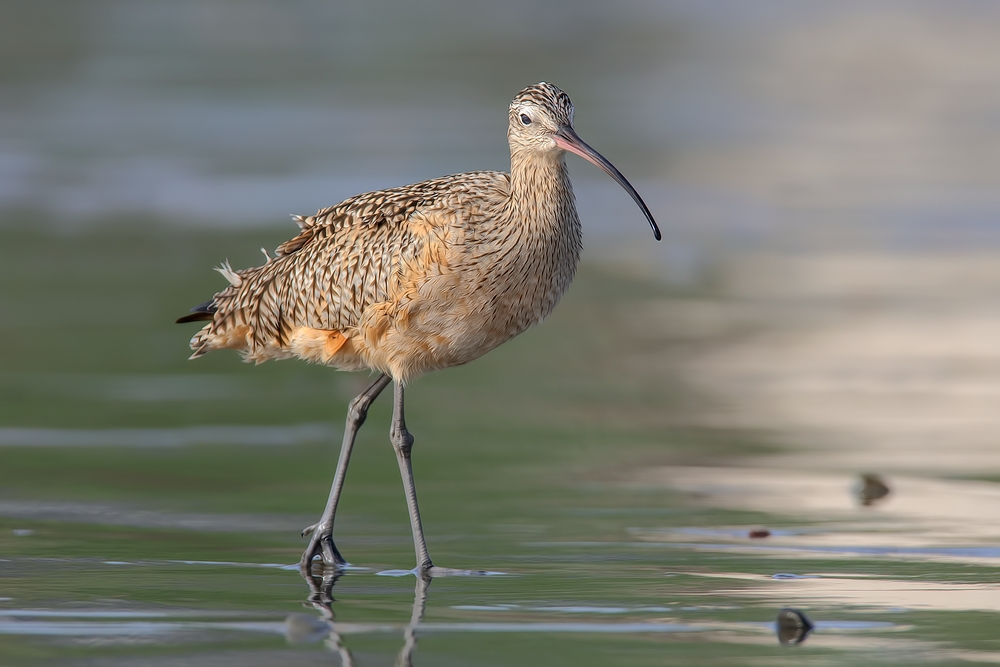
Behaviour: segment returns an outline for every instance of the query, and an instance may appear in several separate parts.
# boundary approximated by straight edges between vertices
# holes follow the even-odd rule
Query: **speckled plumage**
[[[511,173],[485,171],[451,175],[416,184],[358,195],[308,217],[299,217],[300,233],[279,247],[263,266],[235,271],[221,269],[232,284],[211,300],[212,320],[190,341],[196,357],[214,349],[235,348],[252,362],[295,357],[345,370],[376,369],[403,383],[426,372],[469,362],[544,319],[552,310],[573,279],[581,248],[581,230],[562,150],[552,146],[541,150],[523,134],[517,110],[535,104],[556,125],[572,123],[572,105],[565,93],[548,83],[527,88],[512,101],[510,127]]]

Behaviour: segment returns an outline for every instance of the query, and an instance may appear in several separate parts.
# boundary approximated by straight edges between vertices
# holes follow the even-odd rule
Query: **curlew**
[[[644,213],[657,241],[661,234],[649,210],[635,189],[610,162],[579,138],[573,127],[573,106],[566,93],[544,81],[520,91],[509,106],[508,135],[511,157],[511,172],[481,171],[447,176],[407,186],[357,195],[312,216],[294,216],[301,232],[278,247],[262,266],[234,271],[227,262],[217,269],[231,284],[177,322],[208,321],[191,339],[192,359],[217,349],[236,349],[247,362],[297,358],[347,371],[371,370],[380,375],[349,404],[344,437],[328,501],[319,522],[302,531],[311,538],[299,564],[306,569],[317,555],[334,568],[347,564],[333,541],[334,520],[355,438],[373,401],[392,381],[395,391],[390,436],[402,477],[409,512],[418,572],[433,568],[422,529],[411,468],[412,439],[404,420],[404,389],[409,381],[425,373],[470,362],[543,320],[550,313],[573,279],[581,249],[581,228],[564,156],[571,151],[600,167],[625,188]]]

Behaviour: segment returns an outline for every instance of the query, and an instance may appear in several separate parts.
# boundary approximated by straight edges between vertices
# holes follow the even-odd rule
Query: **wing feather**
[[[249,359],[260,360],[291,355],[282,351],[296,327],[345,332],[358,324],[369,306],[389,300],[405,266],[418,262],[427,237],[411,224],[417,214],[444,209],[454,212],[457,218],[498,205],[509,191],[509,176],[501,172],[472,172],[430,180],[408,186],[357,195],[312,216],[293,216],[301,232],[276,248],[275,257],[258,267],[233,271],[226,277],[233,283],[215,295],[213,320],[194,336],[190,345],[199,355],[218,347],[239,347],[232,340],[242,340],[246,328],[244,354]]]

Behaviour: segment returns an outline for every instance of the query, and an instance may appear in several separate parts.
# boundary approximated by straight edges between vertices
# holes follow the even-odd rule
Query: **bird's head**
[[[568,95],[556,86],[544,82],[526,88],[517,94],[510,105],[508,136],[512,148],[540,152],[553,152],[559,148],[555,138],[561,127],[573,128],[573,117],[574,107]]]
[[[512,100],[509,111],[508,138],[512,152],[526,152],[538,155],[551,154],[561,155],[563,151],[572,152],[600,167],[620,184],[632,197],[643,211],[652,229],[655,239],[660,240],[661,234],[648,208],[635,190],[627,180],[610,162],[582,140],[576,133],[573,127],[574,107],[568,95],[556,86],[544,81],[521,90]]]

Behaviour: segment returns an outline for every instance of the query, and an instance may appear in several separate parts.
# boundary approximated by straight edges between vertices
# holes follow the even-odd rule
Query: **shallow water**
[[[156,664],[223,664],[246,652],[264,663],[282,656],[307,662],[319,650],[351,655],[362,665],[406,651],[417,664],[572,664],[684,664],[689,660],[711,658],[720,664],[797,663],[804,659],[873,662],[923,655],[923,662],[948,662],[961,653],[966,660],[989,659],[994,637],[989,616],[972,612],[983,607],[959,602],[971,593],[996,600],[994,584],[949,583],[931,575],[895,562],[867,563],[828,554],[822,563],[785,554],[777,561],[769,553],[735,553],[711,543],[676,544],[653,550],[643,544],[562,542],[545,545],[473,540],[461,552],[500,547],[501,553],[471,557],[474,562],[506,565],[505,573],[443,577],[424,582],[409,572],[357,565],[339,577],[303,579],[296,566],[273,563],[148,560],[111,562],[80,558],[15,557],[2,561],[8,598],[0,602],[0,645],[11,659],[72,664],[131,664],[140,659]],[[796,647],[779,644],[774,618],[785,605],[804,609],[816,628]],[[355,549],[361,556],[406,559],[406,549]],[[458,557],[432,540],[439,559]],[[144,542],[142,534],[115,537]]]
[[[159,665],[182,659],[189,664],[215,664],[232,659],[233,652],[251,651],[260,659],[289,653],[306,659],[317,651],[353,652],[362,665],[373,654],[390,656],[404,649],[406,633],[414,634],[416,664],[439,664],[440,660],[474,664],[608,664],[681,664],[700,655],[741,664],[746,657],[771,660],[799,660],[778,644],[774,624],[777,607],[718,590],[718,580],[665,568],[664,559],[678,567],[691,556],[650,557],[617,545],[608,547],[547,549],[541,559],[522,557],[505,559],[511,566],[504,574],[444,577],[425,582],[407,572],[357,568],[339,577],[304,582],[296,568],[252,563],[181,563],[175,561],[112,563],[80,559],[10,559],[3,562],[6,573],[14,573],[13,597],[0,608],[0,644],[11,658],[81,659],[108,664],[142,658]],[[868,610],[826,608],[812,613],[816,628],[806,640],[811,656],[848,649],[855,660],[914,641],[914,612],[893,609],[890,616]],[[55,573],[73,584],[32,591],[30,584]],[[174,588],[165,600],[138,599],[128,591]],[[656,637],[674,637],[666,646]]]
[[[396,467],[386,436],[388,406],[376,402],[356,448],[337,524],[338,545],[354,566],[339,577],[303,578],[295,564],[304,545],[297,532],[321,511],[334,465],[343,409],[365,379],[292,362],[247,366],[226,354],[185,362],[186,330],[169,319],[215,283],[207,270],[186,287],[158,266],[210,263],[233,238],[187,232],[111,230],[72,236],[8,233],[0,247],[13,317],[5,322],[10,352],[0,382],[4,396],[0,456],[0,664],[136,665],[317,663],[510,664],[831,664],[991,662],[997,657],[1000,567],[994,482],[912,475],[888,475],[891,494],[867,507],[859,503],[852,472],[800,465],[803,452],[768,443],[757,433],[697,426],[689,417],[699,402],[659,355],[684,354],[690,338],[639,338],[594,314],[654,303],[680,305],[692,296],[589,263],[551,321],[473,364],[423,379],[408,392],[408,422],[417,439],[413,465],[431,553],[438,565],[492,575],[444,576],[425,582],[409,572],[414,553]],[[130,304],[141,295],[148,305],[119,320],[77,326],[72,340],[29,313],[52,296],[74,301],[83,312],[107,301]],[[56,289],[45,278],[46,267],[19,261],[19,254],[41,244],[69,267],[81,256],[98,266]],[[786,606],[802,611],[816,627],[806,635],[779,641],[775,621]],[[141,392],[171,388],[160,401],[122,395],[123,387]],[[135,262],[147,268],[136,281],[110,280]],[[270,239],[247,237],[238,244],[254,247]],[[779,465],[790,454],[800,463],[794,470]],[[636,372],[636,358],[657,372]]]
[[[574,3],[436,3],[381,5],[198,2],[1,3],[0,126],[0,665],[119,665],[326,664],[601,665],[960,664],[1000,662],[1000,472],[995,445],[996,258],[792,258],[792,267],[767,259],[740,273],[717,259],[736,248],[979,247],[997,240],[997,9],[987,3]],[[337,523],[338,546],[355,565],[338,577],[299,574],[300,528],[314,521],[326,498],[347,402],[368,380],[294,362],[249,367],[223,353],[187,363],[189,328],[171,322],[220,287],[219,261],[248,266],[295,231],[287,213],[308,213],[353,194],[462,170],[505,167],[504,113],[511,94],[538,79],[552,80],[574,96],[580,133],[629,174],[660,220],[666,241],[654,247],[630,199],[589,164],[570,162],[589,253],[573,288],[549,321],[473,364],[417,381],[407,396],[417,487],[435,563],[475,574],[418,579],[396,464],[387,441],[388,407],[376,402],[355,452]],[[869,506],[858,503],[858,474],[884,472],[892,492]],[[788,321],[815,337],[765,334]],[[606,266],[611,235],[627,240]],[[815,629],[788,628],[803,612]]]

